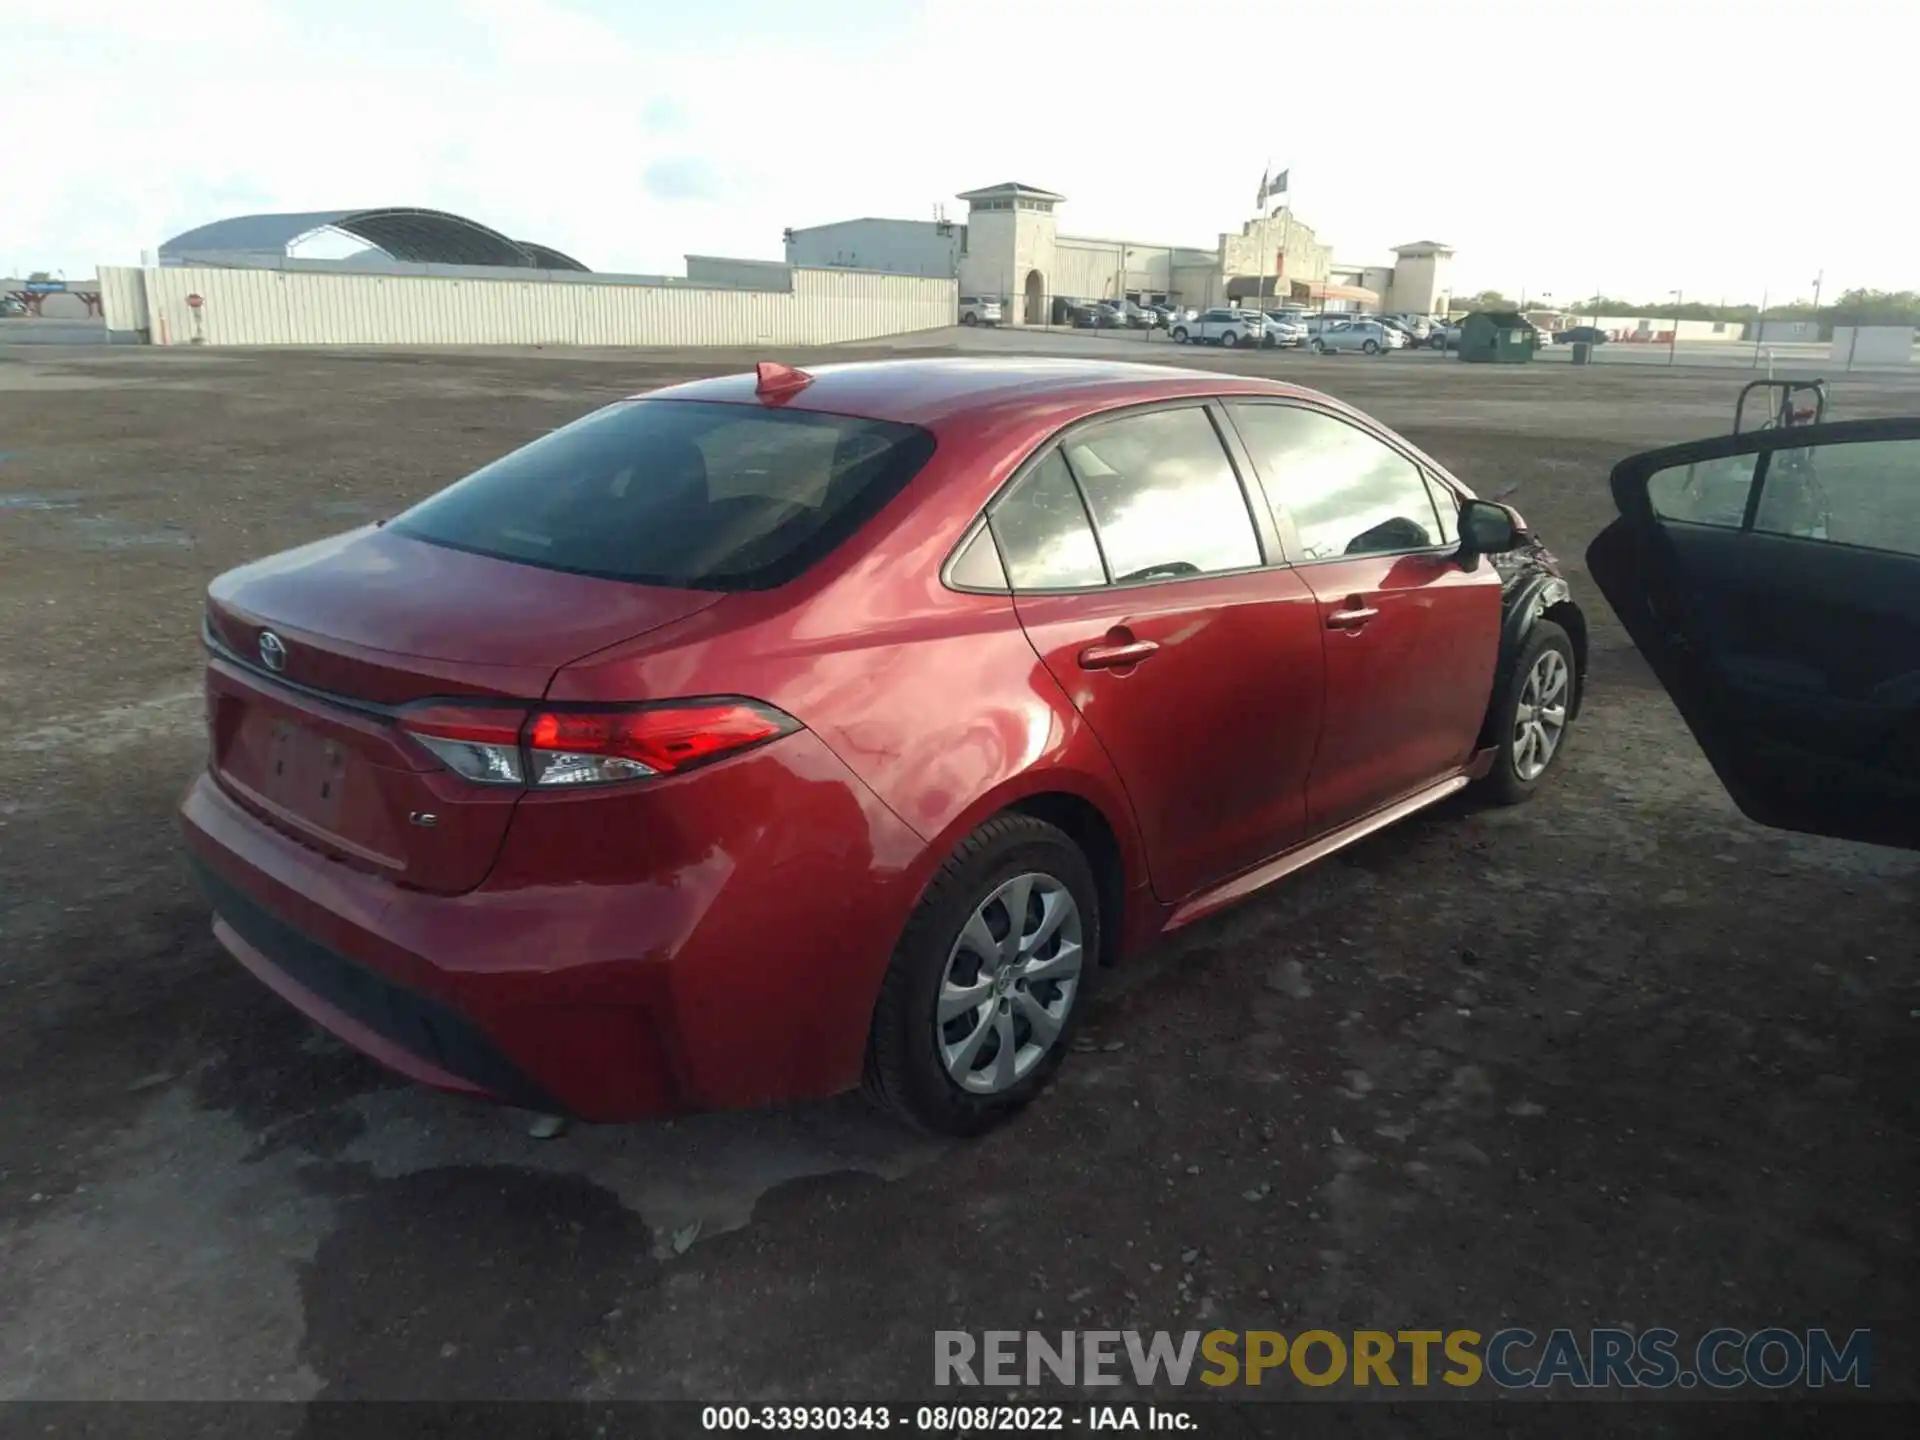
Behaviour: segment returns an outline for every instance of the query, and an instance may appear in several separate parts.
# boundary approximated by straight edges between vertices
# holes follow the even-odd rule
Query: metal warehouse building
[[[1264,297],[1268,303],[1314,303],[1328,308],[1444,313],[1449,297],[1450,248],[1428,241],[1398,248],[1394,266],[1344,266],[1333,261],[1331,249],[1288,209],[1251,219],[1236,233],[1221,233],[1214,248],[1068,235],[1057,232],[1057,211],[1066,197],[1036,186],[1010,182],[959,194],[968,207],[965,223],[867,217],[786,231],[786,262],[794,266],[872,270],[905,275],[955,278],[962,294],[1001,297],[1011,324],[1047,324],[1055,299],[1132,299],[1146,304],[1165,301],[1197,307]]]

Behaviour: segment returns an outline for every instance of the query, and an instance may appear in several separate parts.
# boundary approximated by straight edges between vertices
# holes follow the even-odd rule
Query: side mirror
[[[1478,556],[1506,553],[1519,547],[1520,527],[1514,512],[1504,505],[1476,498],[1463,501],[1459,515],[1460,559],[1470,569],[1477,565]]]

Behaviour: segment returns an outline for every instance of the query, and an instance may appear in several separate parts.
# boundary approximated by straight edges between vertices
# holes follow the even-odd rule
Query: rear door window
[[[1071,432],[1060,446],[1091,512],[1115,584],[1231,571],[1259,566],[1263,558],[1245,497],[1214,424],[1203,408],[1192,406],[1129,415]]]
[[[989,521],[1005,563],[1008,580],[1016,591],[1094,587],[1105,584],[1107,578],[1094,532],[1079,493],[1059,451],[1052,452],[991,510]]]
[[[635,582],[708,589],[755,589],[787,582],[829,552],[903,488],[933,454],[933,437],[917,427],[862,418],[699,401],[639,400],[608,406],[503,457],[398,516],[391,528],[416,539],[520,563]]]

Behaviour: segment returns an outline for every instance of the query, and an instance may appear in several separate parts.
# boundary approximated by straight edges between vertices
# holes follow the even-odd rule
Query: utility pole
[[[1754,351],[1750,369],[1757,369],[1763,337],[1770,297],[1770,290],[1763,289],[1763,298],[1755,328]]]
[[[1681,291],[1677,289],[1672,293],[1675,301],[1675,309],[1674,326],[1670,339],[1668,367],[1672,366],[1674,362],[1674,356],[1677,349],[1678,329],[1680,321],[1679,311],[1682,307],[1683,300]]]
[[[1813,283],[1813,307],[1815,311],[1815,319],[1817,324],[1820,302],[1820,295],[1825,272],[1822,268]]]

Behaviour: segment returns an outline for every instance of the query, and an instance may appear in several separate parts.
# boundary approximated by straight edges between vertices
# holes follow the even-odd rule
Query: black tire
[[[1067,835],[1052,825],[1025,815],[1003,813],[965,839],[926,887],[900,938],[882,985],[871,1024],[863,1089],[872,1102],[919,1129],[950,1136],[976,1136],[1009,1118],[1043,1090],[1069,1049],[1086,1005],[1101,948],[1098,886],[1086,857]],[[978,906],[1009,880],[1029,870],[1052,877],[1065,887],[1080,910],[1083,960],[1078,987],[1052,1048],[1027,1075],[1001,1094],[983,1095],[966,1091],[950,1077],[936,1047],[935,1006],[956,939]]]
[[[1176,327],[1172,330],[1172,338],[1175,343],[1184,344],[1188,341],[1188,331],[1184,326]]]
[[[1573,645],[1564,627],[1542,618],[1534,624],[1508,672],[1500,680],[1493,711],[1497,748],[1491,772],[1475,788],[1482,799],[1501,805],[1515,805],[1530,799],[1553,773],[1563,757],[1571,736],[1573,711],[1577,708],[1579,679]],[[1530,779],[1522,777],[1515,763],[1516,716],[1524,682],[1544,651],[1558,650],[1567,668],[1568,723],[1544,769]]]
[[[1446,347],[1445,335],[1435,335],[1430,339],[1429,344],[1430,348],[1444,351]]]
[[[1327,352],[1323,341],[1316,338],[1309,342],[1309,348],[1314,353],[1323,355]]]
[[[962,324],[970,327],[979,324],[976,314],[972,312],[968,312],[962,316]]]
[[[1363,353],[1370,355],[1375,355],[1381,352],[1379,342],[1369,339],[1363,342]]]
[[[1237,348],[1239,341],[1236,332],[1228,330],[1220,338],[1220,343],[1227,348]]]

